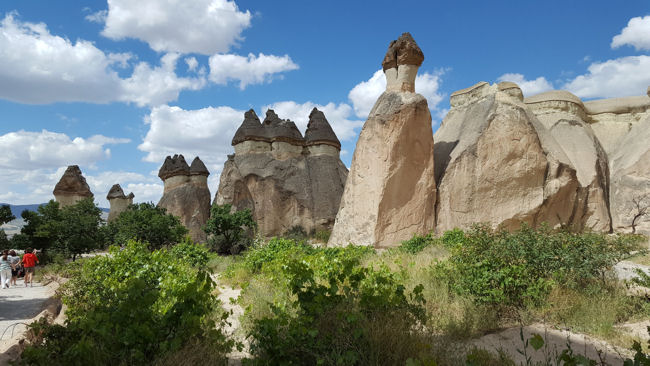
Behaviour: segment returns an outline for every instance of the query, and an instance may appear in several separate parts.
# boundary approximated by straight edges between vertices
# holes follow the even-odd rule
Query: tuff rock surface
[[[214,200],[215,204],[231,204],[234,210],[250,209],[262,235],[269,236],[282,234],[295,226],[300,226],[307,231],[332,228],[347,175],[347,169],[339,158],[340,144],[323,113],[314,108],[310,115],[310,121],[304,139],[293,122],[281,119],[271,110],[267,111],[265,121],[261,122],[253,110],[246,112],[244,120],[234,136],[232,143],[236,154],[229,155],[221,174],[219,188]]]
[[[109,202],[110,206],[110,209],[107,221],[110,222],[114,220],[123,212],[133,203],[134,194],[132,192],[127,196],[119,184],[114,184],[109,191],[106,198]]]
[[[208,220],[210,213],[210,205],[211,195],[207,183],[208,171],[203,162],[196,156],[190,168],[182,155],[174,155],[173,157],[167,156],[158,174],[164,183],[164,192],[158,206],[166,209],[170,213],[178,217],[183,224],[188,228],[191,238],[196,242],[205,242],[207,237],[202,228]]]
[[[357,143],[340,207],[328,245],[347,245],[351,243],[382,248],[399,245],[401,241],[408,239],[415,233],[425,234],[434,229],[434,213],[436,197],[436,188],[433,176],[434,172],[433,145],[431,118],[426,99],[414,91],[417,69],[424,57],[410,34],[405,33],[396,41],[392,41],[383,63],[384,72],[387,79],[387,89],[379,98],[364,125]]]
[[[94,197],[78,165],[69,165],[66,170],[55,187],[53,191],[56,200],[60,205],[60,207],[70,206],[85,198]]]
[[[547,221],[552,227],[560,224],[585,226],[584,218],[577,214],[581,205],[576,192],[581,188],[576,171],[567,155],[551,134],[522,101],[519,92],[513,92],[511,87],[499,86],[481,82],[471,87],[453,93],[450,99],[451,109],[435,135],[436,181],[438,185],[437,230],[441,232],[458,227],[462,228],[482,222],[511,229],[518,228],[523,221],[534,226]]]

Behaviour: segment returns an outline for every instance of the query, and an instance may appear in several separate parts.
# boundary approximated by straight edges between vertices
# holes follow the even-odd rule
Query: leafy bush
[[[629,236],[609,236],[604,234],[590,233],[577,234],[564,231],[553,231],[546,227],[534,229],[524,225],[517,231],[510,233],[504,230],[494,231],[486,226],[478,225],[463,235],[461,244],[454,244],[456,240],[461,241],[459,233],[449,234],[447,243],[452,243],[451,256],[447,263],[439,264],[448,273],[452,288],[458,293],[472,295],[478,302],[519,306],[524,304],[525,300],[534,304],[542,302],[555,283],[572,288],[578,288],[597,280],[604,280],[608,269],[638,247],[638,240]]]
[[[317,230],[314,235],[314,239],[316,239],[318,241],[326,244],[328,242],[331,235],[331,231],[329,230]]]
[[[402,242],[400,248],[401,250],[411,254],[416,254],[420,252],[429,245],[433,244],[434,240],[431,234],[428,234],[424,236],[415,235],[410,239]]]
[[[296,241],[305,241],[310,238],[307,232],[303,227],[299,225],[295,225],[285,232],[282,236],[283,238]]]
[[[212,292],[213,283],[207,272],[194,269],[167,250],[149,251],[145,244],[130,241],[123,250],[112,246],[109,256],[91,257],[84,263],[78,275],[71,278],[63,287],[63,302],[68,306],[66,326],[37,324],[35,334],[42,335],[23,352],[23,363],[31,365],[63,365],[82,364],[103,365],[144,364],[180,349],[189,342],[207,340],[224,355],[233,345],[215,326],[214,312],[218,303]]]
[[[126,243],[131,240],[147,243],[151,250],[178,243],[189,231],[183,226],[178,218],[170,214],[167,214],[165,209],[157,206],[150,202],[132,205],[107,226],[108,235],[110,242],[120,245]]]
[[[251,350],[257,364],[398,364],[405,362],[408,355],[417,354],[420,348],[425,349],[422,342],[417,341],[417,325],[423,323],[425,319],[421,285],[408,295],[391,272],[384,268],[379,270],[360,267],[352,260],[345,260],[338,266],[314,269],[313,264],[305,261],[291,260],[283,267],[284,274],[289,280],[289,289],[296,299],[293,303],[293,311],[272,305],[273,316],[257,320],[249,335],[252,339]],[[386,322],[390,322],[390,331],[386,332]]]
[[[214,251],[220,254],[237,254],[246,249],[250,244],[252,240],[252,232],[257,226],[249,209],[233,212],[230,204],[220,205],[215,204],[211,208],[211,214],[205,226],[204,230],[210,237],[209,242]]]
[[[190,265],[197,268],[205,269],[210,258],[209,250],[203,245],[193,242],[189,237],[185,237],[185,239],[179,243],[170,248],[170,252],[178,258],[181,259]]]

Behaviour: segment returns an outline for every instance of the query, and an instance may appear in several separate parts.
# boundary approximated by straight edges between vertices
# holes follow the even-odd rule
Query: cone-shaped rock
[[[221,174],[219,188],[214,203],[219,204],[231,204],[235,210],[250,209],[262,235],[268,236],[279,235],[296,226],[300,226],[307,232],[314,230],[331,229],[336,215],[348,171],[339,158],[340,144],[322,112],[315,110],[310,116],[310,123],[304,139],[293,122],[280,119],[274,111],[269,110],[262,125],[253,111],[246,112],[243,122],[233,141],[235,155],[229,155]]]
[[[62,177],[56,185],[53,192],[56,201],[63,207],[75,204],[77,202],[85,198],[94,197],[78,165],[72,165],[68,166]]]
[[[425,98],[414,92],[417,70],[424,57],[410,34],[405,33],[396,41],[391,42],[383,64],[387,85],[386,91],[379,97],[364,125],[357,143],[340,207],[328,245],[346,245],[350,243],[375,246],[379,248],[396,246],[414,234],[425,234],[434,229],[434,210],[436,195],[434,176],[433,142],[430,112]]]
[[[108,193],[106,199],[109,201],[110,207],[109,215],[107,221],[110,222],[114,220],[131,205],[135,194],[131,193],[127,196],[119,184],[114,184],[111,188]]]
[[[191,238],[197,242],[204,242],[207,237],[202,228],[205,224],[210,214],[210,203],[211,197],[207,183],[208,171],[203,162],[196,156],[190,168],[182,155],[174,155],[173,157],[167,156],[164,163],[159,172],[159,177],[164,181],[164,194],[157,205],[166,209],[168,213],[175,215],[189,229]]]

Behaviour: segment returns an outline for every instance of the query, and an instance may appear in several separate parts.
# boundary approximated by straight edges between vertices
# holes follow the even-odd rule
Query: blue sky
[[[101,206],[107,206],[105,195],[112,184],[120,183],[127,193],[133,190],[137,201],[159,201],[163,186],[156,174],[166,155],[182,152],[189,161],[199,154],[211,171],[210,188],[214,195],[223,163],[232,149],[229,141],[243,119],[243,112],[253,107],[261,117],[270,106],[282,117],[294,120],[304,133],[309,112],[315,105],[323,110],[343,143],[342,160],[349,165],[359,131],[368,112],[385,86],[380,64],[389,43],[403,32],[410,31],[426,55],[415,88],[429,100],[435,129],[448,109],[448,94],[479,82],[516,81],[527,96],[551,89],[567,89],[586,99],[645,94],[650,81],[650,1],[459,1],[451,2],[417,1],[314,1],[138,0],[80,1],[2,0],[0,8],[0,202],[19,204],[44,202],[52,198],[52,189],[67,165],[79,164]]]

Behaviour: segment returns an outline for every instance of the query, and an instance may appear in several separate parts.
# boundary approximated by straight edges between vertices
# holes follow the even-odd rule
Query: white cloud
[[[274,74],[298,69],[298,65],[295,64],[288,55],[281,56],[267,55],[261,53],[257,56],[250,54],[246,57],[230,54],[215,54],[209,58],[210,71],[209,78],[214,83],[223,85],[227,84],[229,80],[239,81],[239,87],[243,90],[248,84],[260,84],[271,81]]]
[[[85,20],[95,23],[102,24],[105,22],[108,15],[108,10],[101,10],[94,13],[89,14],[85,16]]]
[[[377,70],[369,80],[363,81],[358,84],[349,92],[348,97],[352,103],[356,114],[360,118],[366,118],[379,97],[386,90],[386,81],[382,70]],[[427,73],[418,74],[416,78],[415,85],[416,92],[423,95],[427,99],[430,110],[436,110],[437,106],[443,99],[443,95],[439,92],[440,78],[443,72],[438,71],[434,73]]]
[[[650,56],[640,55],[642,56],[632,56],[609,60],[602,62],[594,62],[588,68],[588,73],[581,75],[566,83],[562,88],[568,90],[582,98],[606,98],[636,95],[643,95],[650,84]]]
[[[106,103],[114,101],[133,102],[139,105],[148,105],[165,103],[176,99],[181,90],[196,90],[205,86],[205,79],[202,75],[195,78],[182,78],[177,76],[174,70],[179,55],[169,53],[161,58],[161,66],[153,67],[143,62],[137,63],[130,78],[121,79],[113,67],[126,67],[133,56],[127,53],[107,54],[95,47],[90,41],[78,40],[74,43],[67,39],[50,34],[45,24],[22,22],[16,19],[17,13],[9,13],[0,22],[0,98],[23,103],[44,103],[80,101],[98,103]]]
[[[65,134],[43,130],[39,132],[30,132],[21,130],[16,132],[11,132],[0,136],[0,167],[21,171],[51,167],[60,167],[73,164],[84,165],[91,165],[100,160],[110,158],[110,150],[104,145],[128,143],[129,139],[113,138],[97,135],[86,138],[77,137],[72,139]]]
[[[220,0],[194,0],[190,1],[176,0],[108,0],[108,11],[102,35],[115,40],[127,38],[134,38],[147,42],[152,49],[159,52],[197,53],[208,55],[220,52],[226,52],[241,39],[241,32],[250,26],[251,15],[249,11],[241,12],[234,1]]]
[[[147,153],[144,160],[162,165],[164,159],[167,155],[180,154],[184,155],[189,164],[195,156],[199,156],[213,175],[221,170],[227,154],[232,153],[231,140],[244,117],[244,111],[234,109],[226,106],[205,108],[196,110],[186,110],[173,106],[162,105],[152,109],[150,113],[145,119],[145,123],[149,125],[149,130],[138,149]]]
[[[321,105],[310,102],[300,104],[293,101],[282,101],[266,106],[262,108],[265,113],[267,109],[273,109],[281,119],[289,119],[294,122],[304,135],[306,130],[311,110],[315,107],[322,111],[339,139],[340,140],[350,140],[357,136],[358,132],[354,130],[363,125],[363,121],[354,119],[352,107],[350,105],[343,103],[338,104],[330,103],[326,105]],[[262,120],[264,115],[259,115]]]
[[[194,71],[196,70],[198,66],[198,62],[196,58],[194,57],[188,57],[184,59],[188,67],[188,71]]]
[[[152,105],[158,105],[177,99],[181,90],[198,90],[204,87],[206,82],[203,77],[190,78],[178,77],[175,72],[175,68],[179,55],[171,53],[164,55],[161,59],[161,65],[152,69],[146,62],[141,62],[135,66],[132,76],[123,80],[123,92],[119,99],[123,101],[134,102],[139,106]]]
[[[523,74],[515,73],[507,73],[500,76],[497,81],[501,82],[506,81],[517,83],[525,97],[526,96],[530,96],[538,94],[546,91],[553,90],[553,85],[544,77],[539,77],[535,79],[531,80],[526,80]]]
[[[650,15],[642,17],[635,17],[630,19],[627,25],[621,32],[621,33],[613,37],[611,44],[611,48],[617,48],[626,45],[632,46],[637,50],[650,50]]]

